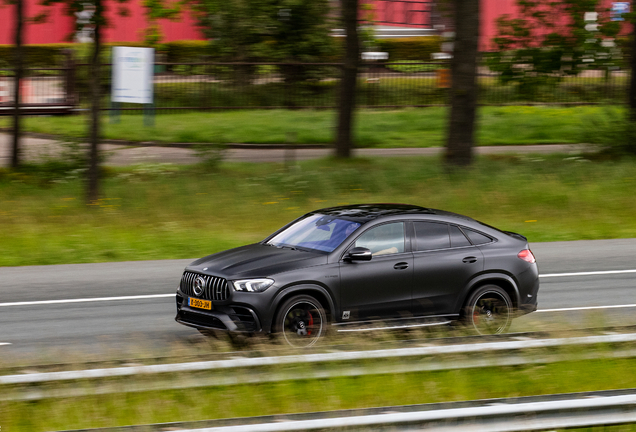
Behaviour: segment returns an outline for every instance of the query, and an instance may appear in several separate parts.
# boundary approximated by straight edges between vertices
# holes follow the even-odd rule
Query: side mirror
[[[372,253],[369,249],[362,247],[354,247],[346,253],[345,259],[352,261],[370,261],[372,258]]]

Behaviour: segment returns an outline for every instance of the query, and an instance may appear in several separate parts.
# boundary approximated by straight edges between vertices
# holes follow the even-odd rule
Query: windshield
[[[309,249],[327,252],[331,252],[337,247],[354,231],[361,225],[360,223],[319,214],[314,214],[298,221],[285,229],[267,242],[266,244],[281,247],[295,247],[301,249]]]

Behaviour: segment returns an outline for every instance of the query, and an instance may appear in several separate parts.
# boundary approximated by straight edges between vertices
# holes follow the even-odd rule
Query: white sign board
[[[630,12],[630,2],[612,2],[611,11],[610,15],[612,21],[624,21],[625,18],[622,17],[623,14]]]
[[[154,48],[119,47],[113,47],[112,56],[112,87],[111,100],[114,102],[120,102],[149,104],[153,103],[153,81],[154,59]]]

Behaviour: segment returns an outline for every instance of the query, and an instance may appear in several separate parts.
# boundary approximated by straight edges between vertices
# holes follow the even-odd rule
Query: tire
[[[513,315],[512,301],[506,291],[500,287],[495,285],[485,285],[474,291],[469,297],[464,308],[463,315],[463,319],[469,328],[479,334],[484,335],[505,333],[510,326]]]
[[[280,335],[283,340],[291,346],[301,348],[309,347],[317,343],[319,339],[326,334],[327,326],[327,319],[326,314],[320,302],[313,297],[306,295],[299,295],[290,298],[281,305],[276,314],[274,324],[274,332]]]

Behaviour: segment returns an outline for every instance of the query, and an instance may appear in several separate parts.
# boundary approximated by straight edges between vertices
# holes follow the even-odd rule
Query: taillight
[[[520,251],[517,256],[521,259],[529,263],[534,263],[536,262],[535,258],[533,254],[529,249],[525,249],[525,250]]]

